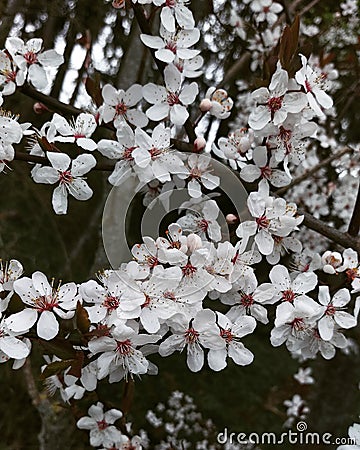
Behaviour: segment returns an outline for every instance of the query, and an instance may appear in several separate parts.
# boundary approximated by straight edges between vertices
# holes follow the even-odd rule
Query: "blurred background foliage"
[[[136,428],[150,429],[144,418],[146,411],[160,401],[165,401],[173,390],[178,389],[193,396],[203,416],[212,418],[219,432],[225,427],[233,431],[280,431],[286,417],[283,401],[297,392],[305,396],[311,410],[309,421],[312,431],[331,432],[338,436],[346,436],[348,427],[356,418],[359,411],[359,395],[353,380],[359,379],[359,356],[338,354],[331,362],[319,359],[311,364],[317,384],[311,389],[297,385],[292,376],[298,368],[284,348],[274,349],[269,342],[270,327],[259,326],[255,334],[244,341],[255,355],[255,361],[251,366],[243,368],[230,364],[221,374],[204,370],[199,374],[189,373],[183,355],[175,355],[163,361],[160,357],[151,358],[159,367],[160,375],[136,381],[134,400],[128,416]],[[65,102],[91,109],[90,98],[86,95],[83,82],[86,74],[124,89],[135,83],[160,82],[159,74],[139,37],[139,30],[130,10],[114,10],[110,4],[102,1],[75,0],[59,2],[43,0],[2,0],[0,4],[0,45],[3,49],[7,35],[17,35],[26,40],[33,37],[42,37],[45,49],[54,47],[64,53],[65,61],[54,78],[49,94]],[[37,269],[58,280],[81,282],[93,277],[95,272],[107,265],[101,239],[101,216],[109,186],[106,181],[106,174],[93,173],[88,176],[95,195],[90,201],[73,203],[71,199],[67,216],[56,216],[51,209],[51,189],[45,185],[35,185],[29,176],[29,163],[14,161],[7,172],[0,177],[0,252],[3,259],[17,258],[23,263],[27,276]],[[192,0],[192,11],[203,34],[199,46],[205,61],[204,76],[197,79],[203,95],[209,86],[225,81],[223,85],[235,99],[237,94],[236,80],[245,80],[252,89],[265,82],[262,67],[253,73],[249,68],[250,54],[247,41],[242,40],[228,24],[231,9],[237,7],[237,1]],[[22,369],[14,373],[7,363],[0,368],[0,450],[37,449],[41,422],[40,417],[29,396]],[[311,46],[316,54],[326,54],[344,71],[341,88],[336,93],[335,102],[341,118],[346,120],[347,127],[333,130],[340,141],[353,142],[360,139],[359,79],[359,43],[338,48],[336,42],[307,38],[299,43],[301,47]],[[300,12],[302,22],[311,24],[315,17],[322,17],[321,29],[325,31],[331,27],[346,32],[346,23],[334,16],[340,2],[334,0],[313,2],[283,0],[287,16],[283,18],[289,22]],[[88,449],[88,434],[75,429],[75,421],[68,408],[54,398],[54,406],[61,420],[57,449]],[[38,127],[52,116],[50,111],[38,116],[33,111],[34,100],[19,92],[6,100],[6,108]],[[120,407],[124,383],[112,385],[102,382],[100,391],[109,406]],[[217,131],[218,136],[228,134],[229,121],[223,121]],[[40,354],[33,368],[37,374],[42,363]],[[84,412],[94,398],[92,393],[84,403]],[[246,25],[249,37],[254,34],[254,24]],[[86,59],[87,50],[93,60],[87,70]],[[264,62],[265,69],[273,63],[270,55]],[[37,387],[41,392],[44,388],[42,382],[36,379]],[[157,30],[158,22],[154,14],[153,29]],[[196,105],[191,117],[197,117]],[[352,337],[359,339],[356,330]]]

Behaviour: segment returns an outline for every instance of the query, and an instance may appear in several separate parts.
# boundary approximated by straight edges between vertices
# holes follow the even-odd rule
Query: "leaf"
[[[68,374],[76,377],[79,378],[81,377],[81,371],[83,366],[84,358],[84,353],[81,351],[76,351],[76,357],[72,360],[71,365],[71,367],[68,373]]]
[[[99,77],[96,73],[96,80],[91,79],[93,78],[87,77],[85,80],[85,86],[86,90],[89,95],[93,100],[97,107],[101,106],[103,102],[100,85]]]
[[[279,54],[279,58],[281,63],[282,68],[289,72],[291,67],[291,63],[298,52],[299,36],[299,31],[300,23],[299,16],[296,16],[292,25],[290,26],[287,25],[284,30],[280,40]]]
[[[86,310],[78,300],[76,308],[76,326],[79,331],[84,334],[88,332],[91,324],[89,318],[88,314]]]
[[[40,379],[44,380],[44,379],[54,375],[56,375],[65,370],[71,365],[73,360],[71,359],[69,360],[56,361],[47,365],[43,372],[41,373],[40,378]]]
[[[46,351],[50,353],[50,355],[54,355],[58,357],[63,360],[74,359],[76,355],[76,352],[71,343],[66,340],[62,338],[54,338],[53,340],[47,341],[40,339],[39,341]]]

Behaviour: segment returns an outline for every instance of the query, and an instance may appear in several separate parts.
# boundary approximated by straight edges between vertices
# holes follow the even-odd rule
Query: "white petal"
[[[37,333],[39,337],[46,340],[50,340],[54,338],[58,333],[59,329],[59,325],[53,312],[49,311],[43,311],[40,315],[37,325]]]

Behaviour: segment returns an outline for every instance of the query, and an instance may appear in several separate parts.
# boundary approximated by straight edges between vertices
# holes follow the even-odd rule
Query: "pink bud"
[[[47,108],[47,106],[40,102],[35,102],[33,106],[33,111],[37,114],[44,114],[42,113],[47,112],[51,111]]]
[[[200,106],[199,107],[202,112],[209,112],[212,107],[212,103],[209,99],[205,98],[200,102]]]
[[[197,137],[194,142],[194,145],[193,152],[198,153],[199,153],[205,148],[206,144],[206,140],[202,137]]]
[[[227,214],[226,217],[226,221],[227,223],[232,225],[237,223],[239,220],[237,216],[233,214]]]
[[[114,8],[119,9],[124,8],[125,6],[125,0],[113,0],[112,5]]]

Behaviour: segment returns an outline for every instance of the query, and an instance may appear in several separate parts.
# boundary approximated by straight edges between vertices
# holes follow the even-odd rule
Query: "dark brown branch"
[[[350,235],[355,237],[358,236],[360,227],[360,184],[359,186],[356,201],[352,215],[348,229],[348,232]]]
[[[69,116],[77,115],[86,111],[84,111],[71,105],[68,105],[52,97],[42,93],[38,91],[32,87],[27,85],[20,88],[20,90],[23,94],[40,102],[44,104],[53,110]],[[171,139],[171,145],[175,148],[180,151],[193,152],[195,146],[191,143],[176,139]],[[115,132],[115,128],[110,124],[102,123],[100,126],[108,129]],[[44,164],[44,162],[32,160],[33,159],[21,159],[26,154],[22,154],[19,158],[15,157],[15,159],[19,159],[32,162],[39,162]],[[106,169],[98,169],[101,170],[113,170],[108,168]]]
[[[304,211],[298,210],[299,215],[304,215],[304,219],[303,224],[309,228],[317,232],[345,248],[352,247],[360,256],[360,240],[349,233],[345,233],[338,230],[327,225],[322,221],[313,217],[312,215]]]
[[[351,148],[347,147],[337,152],[325,159],[320,162],[312,168],[303,173],[302,175],[294,179],[290,184],[279,189],[276,192],[277,195],[282,195],[290,189],[299,184],[303,181],[307,179],[315,173],[322,168],[327,166],[333,161],[340,158],[347,153],[355,151]]]
[[[40,92],[28,85],[23,86],[18,88],[19,91],[28,96],[44,104],[50,108],[61,112],[66,115],[72,116],[77,115],[83,112],[82,110],[71,105],[66,104],[60,101],[55,98]]]

